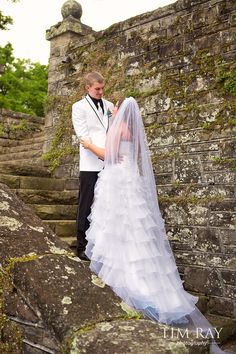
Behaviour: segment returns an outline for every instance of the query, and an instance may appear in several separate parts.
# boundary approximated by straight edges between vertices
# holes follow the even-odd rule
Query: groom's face
[[[86,87],[88,94],[92,97],[96,99],[101,99],[104,93],[104,89],[105,83],[93,82],[92,85],[87,85]]]

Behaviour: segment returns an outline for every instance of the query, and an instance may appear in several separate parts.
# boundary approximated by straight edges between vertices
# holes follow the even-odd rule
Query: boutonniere
[[[110,118],[112,115],[112,113],[108,107],[107,113],[107,117]]]

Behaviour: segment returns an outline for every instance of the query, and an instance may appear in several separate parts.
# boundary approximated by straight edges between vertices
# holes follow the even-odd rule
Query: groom
[[[72,120],[75,132],[79,139],[91,140],[96,145],[100,147],[105,147],[106,134],[109,126],[109,118],[114,105],[103,98],[105,82],[101,74],[97,72],[90,72],[85,77],[85,89],[87,93],[84,98],[73,104],[72,109]],[[79,201],[77,216],[77,254],[81,260],[89,260],[85,254],[85,250],[87,242],[85,233],[89,226],[88,217],[90,213],[94,195],[94,189],[97,179],[97,175],[103,168],[104,162],[87,149],[84,149],[80,143],[80,178]]]

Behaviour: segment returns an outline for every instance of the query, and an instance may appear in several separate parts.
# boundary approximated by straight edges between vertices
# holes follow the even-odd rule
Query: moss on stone
[[[218,71],[218,75],[216,79],[216,82],[222,85],[223,91],[230,94],[235,95],[236,95],[236,67],[235,63],[234,65],[230,67],[228,64],[226,67],[226,64],[222,64],[221,66],[220,64]]]
[[[61,96],[55,97],[48,101],[53,103],[54,109],[57,109],[58,113],[58,119],[55,125],[55,132],[51,144],[49,151],[42,156],[43,159],[49,161],[49,170],[54,171],[63,161],[67,156],[75,156],[79,151],[77,147],[72,147],[72,141],[73,129],[71,117],[71,108],[72,104],[76,101],[75,96],[69,97],[65,97]]]
[[[2,123],[0,123],[0,137],[4,136],[5,135],[4,124]]]
[[[23,341],[22,334],[18,326],[12,322],[4,312],[4,299],[11,290],[12,292],[12,271],[16,263],[21,262],[26,262],[36,258],[38,256],[32,255],[25,255],[27,256],[12,258],[8,259],[5,266],[0,268],[0,350],[1,354],[11,354],[9,353],[19,354],[23,353]]]
[[[50,110],[54,109],[57,103],[60,99],[60,96],[53,95],[50,95],[46,96],[46,97],[44,101],[44,111],[46,115]]]
[[[25,119],[21,119],[20,118],[19,123],[6,124],[0,123],[0,137],[7,136],[10,134],[12,135],[10,136],[16,136],[20,133],[25,133],[29,132],[33,130],[28,124],[27,120]]]
[[[191,205],[201,205],[206,206],[214,202],[219,202],[223,200],[224,200],[224,196],[220,194],[212,196],[202,197],[198,197],[195,195],[186,192],[182,194],[184,195],[173,195],[175,196],[167,195],[159,195],[159,198],[160,204],[167,206],[168,205],[174,204],[182,206]]]
[[[25,132],[32,130],[30,129],[26,120],[27,119],[21,119],[18,124],[11,124],[9,127],[9,131],[14,133],[15,132],[20,132],[18,131]]]
[[[212,157],[212,161],[216,164],[227,167],[228,168],[234,171],[236,171],[236,159],[234,158],[215,157]]]

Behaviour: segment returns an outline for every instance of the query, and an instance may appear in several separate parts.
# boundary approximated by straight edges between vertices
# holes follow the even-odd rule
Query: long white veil
[[[146,137],[143,123],[138,105],[136,101],[132,96],[124,100],[119,109],[108,132],[106,144],[105,165],[114,164],[118,163],[124,154],[125,155],[129,156],[134,166],[142,177],[147,194],[147,198],[157,218],[158,224],[163,227],[164,223],[159,209],[156,191],[156,186],[152,166],[151,159]],[[126,152],[124,148],[124,144],[120,144],[125,141],[130,143],[126,145]],[[122,151],[120,150],[122,145]]]
[[[152,320],[181,328],[187,328],[194,331],[198,329],[204,333],[208,333],[216,334],[215,329],[202,314],[195,305],[198,299],[184,290],[182,281],[175,263],[175,259],[166,234],[164,223],[159,207],[150,153],[140,112],[137,102],[134,98],[130,97],[124,100],[119,109],[110,127],[107,137],[105,153],[105,168],[115,164],[122,163],[123,159],[128,156],[133,169],[140,177],[145,193],[143,194],[155,224],[153,231],[155,235],[155,246],[160,254],[160,260],[158,264],[153,264],[158,268],[160,284],[156,284],[156,287],[162,287],[164,290],[161,296],[165,297],[165,301],[163,305],[161,299],[156,299],[150,294],[151,300],[146,299],[145,303],[122,293],[121,296],[127,303],[143,313],[146,316]],[[213,341],[212,352],[217,353],[224,353]],[[116,289],[119,295],[119,289]]]

